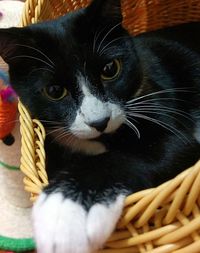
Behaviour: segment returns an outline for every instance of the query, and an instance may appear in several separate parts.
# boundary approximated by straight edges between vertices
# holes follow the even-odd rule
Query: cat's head
[[[126,116],[124,105],[138,90],[140,79],[139,63],[135,51],[132,37],[128,33],[122,26],[122,16],[120,2],[119,0],[94,0],[88,7],[72,13],[53,21],[38,24],[23,28],[0,29],[0,53],[4,59],[9,64],[10,78],[13,86],[20,98],[30,111],[33,117],[39,118],[50,130],[57,140],[67,141],[76,149],[80,147],[83,140],[91,141],[104,134],[111,134],[117,130],[126,120]],[[51,128],[56,127],[53,131]]]

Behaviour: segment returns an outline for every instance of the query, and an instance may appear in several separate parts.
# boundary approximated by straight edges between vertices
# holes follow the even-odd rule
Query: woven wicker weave
[[[200,20],[200,0],[122,0],[122,4],[124,20],[124,25],[131,33],[135,34],[147,31],[183,23],[187,22]],[[69,12],[85,6],[91,1],[89,0],[27,0],[25,4],[25,8],[22,19],[22,25],[24,26],[28,24],[34,23],[45,20],[54,18]]]
[[[114,233],[106,244],[105,248],[98,253],[141,253],[145,252],[154,253],[195,253],[200,252],[200,160],[194,166],[183,172],[175,178],[153,189],[149,189],[139,192],[127,197],[125,203],[123,215]],[[124,25],[131,33],[135,34],[164,27],[187,22],[200,20],[200,0],[122,0],[124,19]],[[45,170],[45,158],[44,145],[45,131],[40,122],[36,120],[32,120],[23,105],[19,103],[22,139],[22,151],[21,168],[26,176],[25,180],[26,190],[30,192],[33,201],[48,182]],[[88,4],[89,0],[26,0],[21,26],[53,18],[86,5]]]

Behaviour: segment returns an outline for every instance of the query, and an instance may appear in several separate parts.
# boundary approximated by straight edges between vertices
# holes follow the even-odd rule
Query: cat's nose
[[[105,130],[108,124],[108,122],[110,119],[110,117],[108,117],[95,121],[86,123],[89,125],[89,126],[95,128],[97,131],[102,132]]]

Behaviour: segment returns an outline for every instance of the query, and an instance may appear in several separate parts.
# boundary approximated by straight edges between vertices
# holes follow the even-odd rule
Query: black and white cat
[[[148,187],[153,187],[173,177],[199,159],[200,125],[200,23],[193,23],[147,33],[133,37],[121,26],[122,18],[119,0],[94,0],[90,6],[55,20],[34,25],[24,28],[0,29],[0,53],[9,66],[11,83],[21,99],[33,116],[41,120],[47,129],[46,147],[47,159],[47,171],[49,178],[49,185],[40,196],[33,209],[33,223],[38,253],[90,253],[101,247],[111,234],[121,214],[125,197],[129,194]]]

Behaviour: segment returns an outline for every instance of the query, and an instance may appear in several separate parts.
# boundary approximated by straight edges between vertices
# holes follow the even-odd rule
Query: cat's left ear
[[[93,0],[89,6],[87,7],[87,11],[91,12],[96,18],[102,19],[102,21],[109,21],[113,23],[121,23],[123,18],[122,15],[121,5],[121,1],[119,0]]]
[[[30,38],[27,33],[27,29],[25,28],[8,28],[6,29],[0,29],[0,55],[7,64],[13,63],[12,62],[12,58],[13,60],[16,55],[17,54],[22,53],[23,49],[20,45],[22,45],[30,39],[27,38]]]

